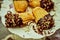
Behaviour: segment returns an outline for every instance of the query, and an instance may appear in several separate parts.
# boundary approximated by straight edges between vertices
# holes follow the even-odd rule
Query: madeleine
[[[28,0],[29,5],[32,7],[39,7],[40,5],[40,0]]]
[[[14,6],[16,11],[19,12],[24,12],[28,6],[28,5],[27,1],[14,1]]]

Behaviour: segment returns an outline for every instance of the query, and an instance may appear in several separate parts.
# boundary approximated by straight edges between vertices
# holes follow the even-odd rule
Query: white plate
[[[55,7],[56,11],[55,12],[51,12],[51,14],[57,13],[56,14],[56,16],[54,16],[55,22],[55,27],[51,28],[53,29],[47,30],[48,31],[52,32],[50,34],[42,35],[34,32],[34,30],[32,28],[33,24],[35,26],[37,25],[35,23],[31,23],[30,25],[23,28],[8,28],[8,29],[10,32],[20,36],[20,37],[24,38],[28,38],[39,39],[44,37],[49,36],[55,33],[56,30],[60,28],[60,17],[59,19],[60,15],[60,3],[59,2],[60,0],[56,1],[58,0],[53,0],[55,3]],[[11,8],[10,10],[9,5],[14,3],[13,2],[12,0],[4,0],[2,6],[1,10],[1,14],[0,14],[2,18],[2,22],[5,26],[5,18],[4,17],[7,12],[7,11],[11,11],[12,13],[16,13],[14,9],[15,8]]]

